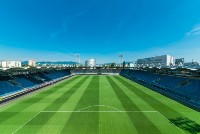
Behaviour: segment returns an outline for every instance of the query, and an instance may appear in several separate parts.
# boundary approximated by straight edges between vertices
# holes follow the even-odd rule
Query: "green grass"
[[[54,134],[58,133],[69,134],[114,134],[137,134],[135,133],[143,134],[148,133],[152,134],[163,133],[169,134],[184,133],[191,133],[195,134],[200,133],[200,113],[193,110],[151,90],[120,76],[93,76],[76,76],[67,80],[65,80],[54,85],[43,89],[38,92],[25,96],[15,101],[0,107],[1,110],[0,115],[0,133],[5,134],[10,134],[14,133],[19,134],[51,133]]]

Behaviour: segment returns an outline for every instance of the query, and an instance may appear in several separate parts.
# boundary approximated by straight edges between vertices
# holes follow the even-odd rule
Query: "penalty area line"
[[[43,113],[49,113],[53,112],[58,113],[156,113],[159,111],[40,111]]]
[[[33,119],[38,115],[42,112],[40,112],[38,113],[31,118],[21,126],[16,130],[11,134],[14,134],[18,131],[29,122]]]

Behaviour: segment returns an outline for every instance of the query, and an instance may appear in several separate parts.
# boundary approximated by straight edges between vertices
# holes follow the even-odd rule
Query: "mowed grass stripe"
[[[42,100],[46,97],[51,95],[53,94],[60,89],[74,81],[78,79],[80,77],[78,76],[74,76],[73,78],[67,79],[67,80],[63,82],[58,85],[54,86],[52,86],[48,89],[44,91],[40,90],[42,91],[36,94],[33,94],[33,97],[32,95],[30,96],[26,96],[24,97],[29,97],[21,101],[14,106],[6,110],[5,112],[21,112],[23,109],[23,111],[31,106],[30,103],[33,104],[33,103],[37,103]],[[42,97],[37,97],[40,96],[41,96],[42,94]],[[13,103],[15,103],[14,101]],[[43,95],[44,94],[46,95]]]
[[[145,114],[141,112],[142,113],[137,114],[128,112],[127,113],[133,124],[136,128],[138,132],[138,133],[142,134],[147,133],[152,133],[157,134],[161,133],[155,125],[147,118]],[[126,111],[140,111],[140,110],[137,106],[137,105],[132,102],[132,101],[122,90],[111,78],[112,77],[108,76],[106,77],[110,84],[112,88],[116,94],[118,98],[121,102],[123,106]]]
[[[150,105],[157,111],[158,111],[163,114],[163,115],[169,119],[171,118],[175,118],[181,116],[181,114],[167,106],[161,102],[157,100],[152,96],[148,94],[145,93],[145,92],[131,84],[125,80],[127,78],[119,77],[115,77],[115,78],[130,90],[143,100]]]
[[[46,122],[48,122],[55,113],[56,112],[46,113],[40,112],[40,113],[26,124],[16,133],[29,133],[30,131],[31,130],[31,133],[37,133],[37,131],[39,131],[43,126],[44,124],[45,126]],[[43,110],[46,111],[55,111],[59,110],[60,107],[75,93],[79,88],[88,78],[88,76],[87,76],[83,78],[77,83],[75,83],[75,85],[68,90],[67,90],[60,96],[55,100],[48,106]],[[33,129],[30,128],[30,126],[32,126],[35,126],[31,128]]]
[[[79,76],[72,76],[74,77],[62,83],[60,83],[60,84],[53,87],[49,90],[45,90],[47,91],[41,93],[41,94],[45,94],[49,95],[55,92],[55,90],[61,89],[62,88],[74,81],[79,78],[81,77]]]
[[[64,134],[67,133],[69,134],[74,133],[79,134],[77,133],[84,134],[95,134],[99,133],[99,113],[97,112],[83,112],[81,113],[72,113],[72,114],[63,128],[62,132],[60,132]],[[93,77],[87,88],[78,103],[75,109],[75,111],[78,111],[82,109],[82,111],[99,111],[99,107],[96,105],[99,105],[99,76],[93,76]],[[88,106],[88,110],[87,108]],[[85,108],[87,109],[84,109]]]
[[[73,112],[59,112],[62,111],[73,111],[76,106],[87,88],[92,78],[93,77],[89,77],[84,83],[68,100],[54,115],[55,116],[52,116],[50,120],[43,125],[43,127],[36,133],[49,133],[56,134],[61,132],[63,128],[63,127],[66,123],[70,117]],[[44,110],[43,112],[45,112]],[[53,110],[52,112],[54,112]],[[48,112],[47,113],[48,115]]]
[[[88,77],[89,76],[85,77],[81,80],[68,90],[65,92],[60,96],[53,102],[45,108],[44,109],[43,111],[55,111],[59,110],[60,106],[61,108],[62,106],[81,86],[88,78]],[[28,123],[27,125],[44,125],[51,117],[52,116],[56,113],[53,112],[51,113],[41,113]]]
[[[30,119],[33,117],[40,111],[50,103],[43,103],[49,95],[44,96],[42,100],[36,103],[34,102],[30,103],[24,100],[27,100],[32,97],[37,98],[41,92],[43,92],[50,89],[58,84],[64,83],[69,80],[72,79],[73,79],[75,80],[70,83],[73,83],[80,79],[74,79],[76,77],[72,77],[72,78],[65,80],[61,82],[54,84],[56,85],[50,86],[48,87],[43,90],[40,90],[39,92],[31,94],[27,96],[24,97],[26,98],[22,98],[22,100],[14,102],[12,102],[14,107],[19,107],[19,109],[23,107],[23,105],[27,105],[28,104],[30,107],[23,109],[22,108],[20,112],[17,111],[17,114],[13,115],[13,113],[16,113],[15,109],[12,111],[10,111],[10,109],[4,111],[4,115],[8,114],[10,114],[6,112],[11,112],[13,116],[6,119],[0,125],[0,130],[2,130],[2,133],[11,133],[18,129],[20,127],[24,124]],[[57,90],[57,92],[61,92],[59,91],[63,89],[62,88],[60,89],[54,89],[52,90]],[[53,102],[51,101],[55,99],[51,97],[49,97],[53,99],[49,101],[49,102]],[[5,116],[1,116],[0,120],[1,119],[6,117]],[[50,96],[55,96],[55,94],[51,94]],[[7,126],[10,126],[8,130],[7,127]],[[73,85],[71,84],[69,84],[69,86]],[[68,85],[68,84],[66,85],[67,87]],[[25,101],[26,103],[24,103]]]
[[[116,79],[138,96],[142,99],[157,111],[158,111],[172,123],[178,127],[184,130],[189,132],[190,133],[195,133],[195,134],[200,132],[200,125],[184,116],[178,112],[174,110],[168,106],[157,100],[152,96],[146,93],[140,89],[136,87],[130,83],[126,81],[127,79],[123,77],[119,76],[116,76],[115,79]]]
[[[76,111],[80,110],[89,106],[99,105],[99,76],[89,76],[92,77],[91,81],[88,86],[86,90],[80,100],[75,109],[75,111]],[[97,107],[92,107],[98,111],[100,109]],[[89,111],[92,109],[83,109],[86,111],[88,110]]]
[[[175,126],[170,123],[169,122],[165,117],[164,117],[157,111],[153,108],[147,103],[144,101],[138,96],[132,92],[125,86],[120,82],[114,78],[113,77],[113,81],[119,85],[117,86],[120,86],[123,91],[132,101],[133,102],[134,102],[141,111],[147,111],[149,112],[144,112],[144,113],[149,120],[158,128],[160,132],[164,134],[175,133],[179,134],[180,132],[180,134],[184,133]],[[166,131],[166,129],[167,127],[169,131]],[[159,97],[159,98],[160,99],[162,96]],[[152,111],[151,113],[148,111]]]
[[[0,124],[3,124],[3,122],[13,117],[14,116],[16,116],[23,111],[28,108],[32,106],[30,103],[27,103],[34,99],[34,102],[32,103],[36,103],[35,104],[42,100],[43,99],[45,98],[38,98],[36,99],[33,97],[30,98],[26,98],[28,99],[24,100],[16,105],[2,112],[0,112]],[[44,94],[44,93],[48,95],[45,96],[48,96],[54,93],[58,90],[63,87],[75,80],[79,78],[80,77],[76,77],[76,76],[72,78],[61,84],[56,86],[44,91],[45,92],[43,92],[39,94]],[[48,92],[49,94],[47,94]]]
[[[84,85],[84,82],[90,77],[88,76],[87,76],[82,79],[82,80],[75,84],[75,85],[65,92],[58,98],[47,107],[43,110],[46,111],[57,111],[70,97],[75,93],[78,88],[79,90],[79,86],[80,88],[83,83]]]
[[[99,123],[100,125],[99,130],[100,134],[108,134],[112,133],[121,134],[132,134],[137,133],[137,131],[131,120],[126,112],[118,112],[121,111],[125,111],[124,107],[123,106],[115,93],[109,83],[106,78],[106,76],[100,76],[100,83],[99,98],[99,102],[102,107],[99,107],[99,111],[108,111],[106,112],[100,112],[99,115]]]

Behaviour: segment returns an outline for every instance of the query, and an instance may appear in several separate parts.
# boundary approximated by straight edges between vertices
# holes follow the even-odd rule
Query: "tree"
[[[112,64],[109,66],[114,67],[116,66],[116,63],[110,63]]]

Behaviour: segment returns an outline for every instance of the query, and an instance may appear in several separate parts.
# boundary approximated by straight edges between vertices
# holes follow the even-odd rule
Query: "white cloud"
[[[186,33],[186,37],[198,35],[200,35],[200,24],[195,26],[194,26],[192,30],[191,31]]]

